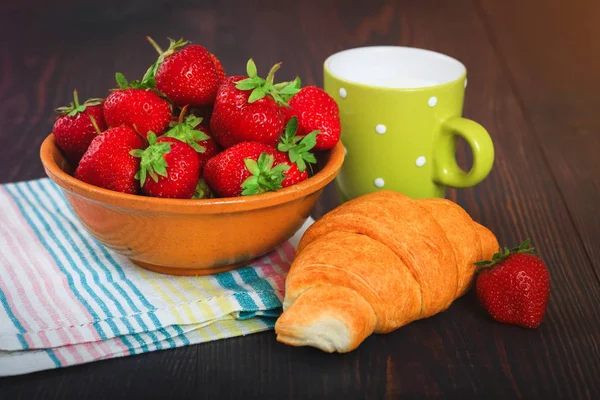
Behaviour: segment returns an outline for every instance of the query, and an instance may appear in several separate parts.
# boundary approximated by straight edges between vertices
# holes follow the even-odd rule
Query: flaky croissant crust
[[[497,240],[489,230],[476,222],[458,205],[446,199],[412,199],[396,192],[380,191],[345,203],[313,224],[302,237],[287,279],[283,313],[275,327],[278,341],[292,345],[311,345],[326,351],[346,352],[355,349],[369,334],[389,332],[418,319],[426,318],[446,309],[470,287],[475,273],[475,262],[490,257],[498,248]]]

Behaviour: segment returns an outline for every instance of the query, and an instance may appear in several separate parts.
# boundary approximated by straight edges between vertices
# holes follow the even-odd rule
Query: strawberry
[[[105,131],[93,139],[89,147],[81,159],[74,175],[77,179],[99,187],[124,193],[135,194],[139,193],[139,184],[134,177],[139,169],[139,160],[131,155],[129,151],[142,148],[145,144],[144,139],[129,126],[119,126]]]
[[[140,159],[140,167],[134,178],[139,180],[143,194],[155,197],[170,198],[180,198],[189,199],[194,195],[200,174],[200,161],[196,150],[186,143],[171,137],[162,137],[158,139],[153,132],[148,132],[148,139],[149,146],[145,149],[132,150],[131,155]],[[147,179],[148,174],[151,179]]]
[[[542,260],[535,256],[533,249],[529,245],[529,240],[525,240],[518,248],[501,250],[493,256],[492,261],[483,261],[475,263],[482,268],[477,276],[476,291],[481,304],[497,321],[529,328],[537,328],[542,323],[545,313],[550,291],[550,282],[548,270]]]
[[[291,167],[285,174],[286,177],[282,183],[282,187],[287,187],[308,179],[307,163],[311,164],[317,162],[315,155],[309,151],[316,145],[316,138],[319,131],[314,131],[304,137],[300,137],[296,135],[298,127],[298,118],[293,115],[286,126],[284,134],[281,137],[275,155],[276,163],[285,163]]]
[[[147,136],[149,131],[160,134],[167,128],[171,117],[171,107],[168,102],[149,89],[142,83],[135,81],[129,83],[121,73],[117,73],[116,78],[119,88],[111,93],[106,99],[104,105],[104,117],[107,124],[112,127],[120,126],[124,124],[132,127],[145,137]]]
[[[267,145],[256,142],[243,142],[229,148],[212,158],[206,163],[203,178],[220,197],[234,197],[242,195],[252,195],[280,189],[284,178],[284,174],[290,167],[284,164],[275,165],[274,149]]]
[[[201,125],[197,128],[201,130],[209,137],[206,139],[198,142],[199,145],[205,148],[204,152],[199,154],[201,165],[204,166],[209,159],[215,156],[220,152],[220,148],[216,142],[212,139],[211,134],[209,128],[203,125]]]
[[[210,127],[214,138],[222,147],[227,148],[244,141],[260,142],[274,146],[285,127],[286,117],[283,107],[287,106],[286,99],[299,90],[300,82],[298,78],[292,82],[286,82],[274,84],[274,74],[280,68],[280,63],[273,66],[266,79],[258,77],[256,66],[251,58],[247,65],[247,77],[239,76],[229,77],[220,87],[216,98],[210,123]]]
[[[209,53],[212,60],[215,66],[218,78],[219,79],[221,83],[226,79],[226,74],[222,66],[222,65],[218,59],[214,54],[210,53]]]
[[[215,141],[209,136],[210,130],[201,124],[202,118],[191,115],[185,118],[184,117],[188,106],[185,106],[180,113],[178,121],[162,137],[171,137],[177,139],[186,143],[197,151],[202,169],[207,160],[216,155],[219,151],[218,147]]]
[[[298,135],[303,136],[310,132],[318,130],[317,141],[314,149],[321,150],[332,149],[340,139],[341,131],[339,108],[334,99],[323,90],[314,86],[308,86],[303,88],[289,100],[290,109],[286,109],[287,117],[297,116],[299,121],[299,126]]]
[[[274,165],[288,165],[288,170],[284,174],[284,178],[280,185],[284,188],[296,184],[305,180],[309,178],[308,170],[304,169],[301,172],[297,164],[291,161],[287,153],[275,151],[273,155],[275,160]]]
[[[170,44],[168,50],[164,51],[148,36],[148,40],[160,54],[157,60],[150,68],[142,80],[155,83],[157,89],[170,98],[175,105],[182,107],[188,105],[192,107],[198,107],[209,106],[213,104],[219,87],[226,75],[218,59],[200,45],[190,44],[182,39],[175,41],[169,38]]]
[[[82,104],[79,103],[77,90],[73,91],[74,102],[70,102],[70,106],[60,107],[55,110],[62,115],[57,117],[53,127],[54,140],[60,149],[63,150],[67,158],[74,163],[78,163],[92,141],[98,133],[95,128],[92,122],[92,117],[96,122],[101,132],[107,129],[106,124],[103,117],[102,104],[103,99],[88,99]]]
[[[277,147],[279,151],[288,153],[291,162],[296,163],[301,172],[306,169],[306,163],[313,164],[317,162],[315,157],[311,150],[315,147],[319,131],[314,131],[302,137],[297,135],[298,127],[298,121],[297,117],[293,116],[286,125],[285,131],[281,137]]]

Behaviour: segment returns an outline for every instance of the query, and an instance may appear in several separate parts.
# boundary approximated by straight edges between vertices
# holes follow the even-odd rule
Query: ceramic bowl
[[[101,188],[82,182],[71,175],[72,169],[50,134],[42,144],[40,154],[46,173],[63,191],[72,208],[84,226],[97,240],[114,251],[127,257],[140,266],[157,272],[180,275],[205,275],[228,270],[241,266],[271,250],[294,235],[306,220],[325,186],[333,180],[341,167],[344,157],[343,144],[339,143],[320,160],[322,166],[314,176],[299,184],[274,192],[244,197],[193,200],[165,199],[126,194]]]

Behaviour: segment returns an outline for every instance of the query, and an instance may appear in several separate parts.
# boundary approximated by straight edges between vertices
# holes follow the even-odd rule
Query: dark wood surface
[[[144,38],[184,37],[204,45],[220,57],[228,74],[242,73],[247,58],[254,57],[263,71],[276,61],[284,62],[279,78],[287,79],[299,74],[307,84],[322,84],[322,62],[329,54],[345,48],[368,45],[406,45],[436,50],[460,59],[469,69],[465,115],[485,125],[496,145],[496,162],[491,175],[473,189],[451,190],[447,193],[474,217],[494,231],[502,244],[513,245],[530,236],[550,269],[552,291],[545,322],[537,331],[494,323],[480,308],[472,292],[440,315],[408,325],[392,333],[368,338],[357,351],[344,355],[329,355],[310,348],[292,348],[277,343],[271,332],[0,380],[0,399],[127,398],[381,398],[600,398],[600,98],[600,2],[592,0],[563,1],[559,0],[347,1],[144,1],[95,3],[23,1],[0,7],[0,183],[43,177],[37,149],[54,121],[52,109],[69,101],[74,86],[86,97],[103,96],[113,84],[115,70],[135,78],[142,74],[155,54]],[[334,193],[329,187],[313,214],[317,217],[336,205]],[[460,146],[459,157],[464,165],[469,155]]]

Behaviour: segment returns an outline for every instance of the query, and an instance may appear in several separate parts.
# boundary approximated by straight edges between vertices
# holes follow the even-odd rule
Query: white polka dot
[[[465,78],[464,85],[465,89],[467,86],[467,78]]]
[[[378,124],[375,129],[378,134],[385,134],[387,130],[386,126],[382,124]]]
[[[422,167],[426,162],[426,158],[425,156],[421,156],[416,159],[415,163],[417,167]]]
[[[374,181],[374,185],[379,188],[380,188],[384,187],[385,183],[384,179],[382,178],[376,178]]]
[[[344,147],[344,154],[347,155],[347,150],[345,146]]]
[[[345,99],[347,95],[347,93],[346,89],[342,88],[339,89],[339,94],[342,99]]]
[[[438,100],[437,97],[433,96],[431,97],[430,97],[428,101],[428,105],[431,107],[434,107],[437,103]]]

